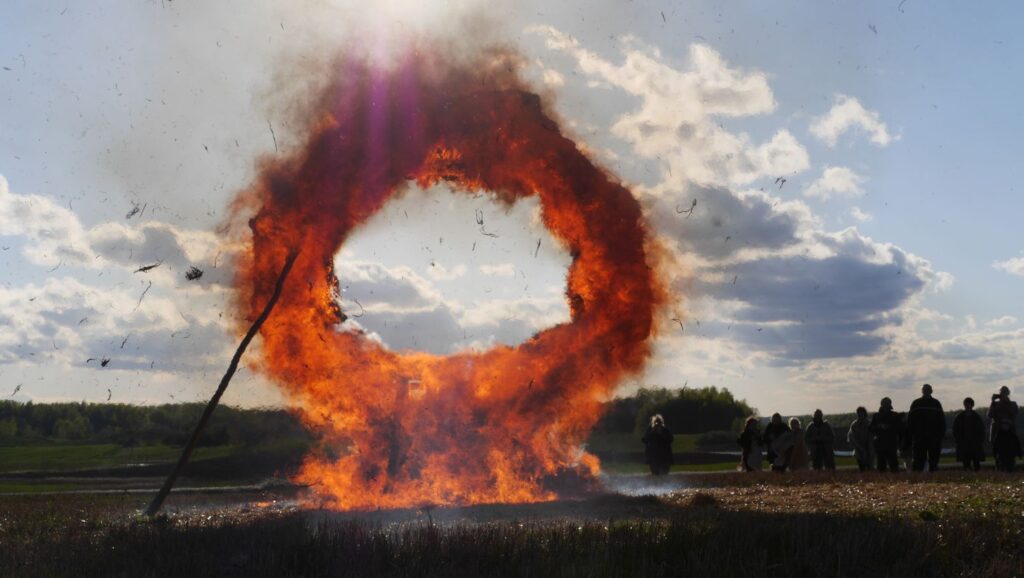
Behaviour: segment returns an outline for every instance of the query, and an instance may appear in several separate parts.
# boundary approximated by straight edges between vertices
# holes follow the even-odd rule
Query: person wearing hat
[[[942,442],[946,432],[946,421],[941,403],[932,396],[932,386],[926,383],[921,388],[922,396],[912,402],[908,416],[908,427],[912,449],[912,469],[917,472],[924,471],[926,463],[929,471],[936,471],[938,467]]]
[[[1018,405],[1009,398],[1009,387],[1003,386],[998,394],[994,395],[987,415],[991,421],[991,439],[997,470],[1010,472],[1014,471],[1016,458],[1022,454],[1020,441],[1016,431],[1016,419],[1018,412]]]
[[[893,410],[891,398],[886,397],[881,400],[879,410],[872,417],[867,430],[871,433],[878,470],[882,472],[891,471],[895,473],[900,471],[898,453],[905,430],[903,421],[900,415]]]

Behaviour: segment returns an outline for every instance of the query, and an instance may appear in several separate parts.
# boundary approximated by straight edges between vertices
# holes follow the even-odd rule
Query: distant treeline
[[[627,433],[640,434],[645,430],[652,415],[661,413],[672,432],[679,434],[697,434],[717,430],[737,430],[742,420],[756,412],[745,400],[736,399],[729,389],[713,387],[671,389],[663,388],[642,388],[630,397],[617,397],[606,403],[606,410],[595,430],[600,433]]]
[[[50,441],[65,441],[87,443],[112,443],[127,446],[161,445],[183,445],[199,420],[205,404],[195,403],[142,406],[119,404],[70,403],[42,403],[3,401],[0,405],[0,444],[27,444]],[[307,439],[312,438],[293,415],[283,409],[242,409],[221,405],[213,415],[200,442],[204,446],[234,445],[247,446],[298,438]]]
[[[112,443],[126,446],[163,445],[183,445],[202,413],[204,404],[196,403],[151,406],[93,403],[26,403],[0,400],[0,445],[53,442]],[[645,388],[628,397],[620,397],[607,402],[604,415],[595,429],[595,433],[643,433],[651,414],[661,413],[676,433],[687,434],[736,429],[743,419],[756,411],[743,400],[738,400],[726,389],[707,387],[672,390],[663,388]],[[304,429],[297,417],[284,409],[243,409],[221,405],[213,415],[200,444],[210,446],[224,445],[249,446],[289,439],[302,438],[312,443],[314,437]]]
[[[110,443],[126,446],[164,445],[183,446],[202,413],[205,404],[196,403],[143,406],[118,404],[70,403],[26,403],[0,400],[0,444],[9,445],[53,442]],[[735,398],[728,389],[711,387],[683,389],[643,388],[630,396],[615,398],[605,403],[605,410],[595,429],[595,433],[642,435],[652,414],[661,414],[672,431],[678,434],[704,434],[697,441],[698,447],[733,447],[743,419],[758,412],[743,400]],[[253,446],[290,440],[312,444],[314,436],[303,427],[297,417],[285,409],[243,409],[221,405],[214,414],[200,443],[206,446]],[[837,447],[844,448],[847,429],[856,416],[852,413],[825,415],[836,434]],[[951,411],[946,414],[950,432],[955,412]],[[809,422],[810,416],[799,416],[804,425]],[[987,407],[979,407],[978,411],[984,417]],[[1024,413],[1021,413],[1019,426],[1024,426]]]

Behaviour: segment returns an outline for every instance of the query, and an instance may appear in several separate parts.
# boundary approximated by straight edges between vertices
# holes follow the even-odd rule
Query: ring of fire
[[[655,309],[666,300],[648,254],[650,242],[638,202],[628,190],[587,158],[544,111],[541,102],[496,53],[472,63],[454,64],[422,50],[385,71],[355,60],[338,64],[338,79],[325,90],[306,144],[291,158],[264,162],[258,181],[235,200],[235,214],[250,213],[251,240],[239,259],[235,301],[242,317],[254,318],[267,301],[287,251],[302,248],[276,309],[262,328],[261,369],[284,390],[306,424],[322,434],[322,448],[306,458],[298,476],[326,505],[340,509],[552,500],[567,479],[589,480],[598,472],[598,460],[580,448],[600,414],[600,400],[611,393],[622,378],[640,369],[649,355]],[[418,352],[392,352],[357,331],[338,331],[337,324],[343,319],[332,261],[348,236],[412,180],[425,188],[445,180],[456,192],[491,191],[502,204],[537,194],[545,226],[573,255],[566,282],[572,321],[551,327],[521,344],[441,356]]]

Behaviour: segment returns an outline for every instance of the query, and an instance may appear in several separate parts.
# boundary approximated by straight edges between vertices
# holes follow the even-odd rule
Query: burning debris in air
[[[204,271],[195,266],[191,266],[185,273],[186,280],[191,281],[195,281],[200,279],[203,275]]]
[[[650,256],[653,245],[636,198],[603,169],[593,164],[545,111],[540,99],[517,77],[508,54],[491,52],[473,64],[457,65],[440,53],[422,49],[385,71],[354,59],[335,66],[337,73],[301,150],[289,157],[266,159],[258,180],[233,203],[236,216],[250,216],[251,239],[240,260],[236,284],[239,319],[255,318],[272,292],[279,266],[288,250],[302,248],[290,283],[262,330],[261,368],[284,390],[308,426],[322,432],[323,450],[307,458],[298,478],[330,506],[339,509],[500,502],[532,502],[554,498],[567,481],[592,481],[600,468],[597,459],[579,448],[599,416],[600,403],[626,376],[641,369],[649,355],[655,314],[667,298]],[[350,313],[342,311],[333,259],[353,231],[411,182],[425,189],[443,180],[458,193],[492,192],[499,203],[511,204],[526,196],[539,196],[544,224],[574,258],[568,272],[566,296],[573,320],[547,329],[521,344],[449,355],[389,351],[357,329],[337,330]]]

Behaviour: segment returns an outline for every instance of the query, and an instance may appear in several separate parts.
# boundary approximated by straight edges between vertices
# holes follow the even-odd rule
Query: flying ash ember
[[[655,313],[667,297],[653,265],[653,242],[634,196],[606,171],[592,163],[562,131],[501,52],[488,53],[472,63],[454,63],[438,51],[421,50],[386,68],[350,59],[336,65],[337,78],[317,101],[320,105],[304,146],[290,158],[266,161],[256,182],[235,201],[236,214],[251,214],[251,233],[236,279],[236,302],[242,317],[255,317],[266,303],[288,250],[301,250],[276,310],[263,327],[260,368],[284,390],[307,424],[323,433],[323,449],[308,456],[297,478],[337,509],[550,500],[562,480],[591,478],[600,470],[597,459],[580,448],[599,415],[601,402],[624,377],[641,369],[649,354]],[[533,194],[539,197],[544,224],[572,256],[566,290],[572,321],[548,328],[520,345],[442,355],[388,350],[359,331],[340,327],[346,316],[339,305],[338,283],[331,263],[348,236],[413,180],[424,189],[443,180],[458,192],[488,191],[506,205]]]

